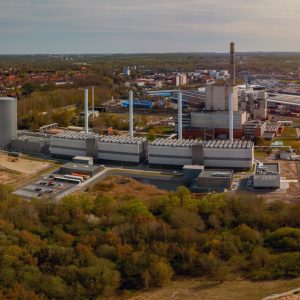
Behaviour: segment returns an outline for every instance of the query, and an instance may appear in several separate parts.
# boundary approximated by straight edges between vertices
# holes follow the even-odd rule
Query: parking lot
[[[53,179],[53,174],[49,174],[41,177],[37,180],[28,184],[28,185],[22,187],[17,190],[14,194],[24,197],[29,198],[33,198],[33,197],[41,199],[54,198],[63,193],[67,191],[77,185],[76,183],[68,182],[62,182]]]

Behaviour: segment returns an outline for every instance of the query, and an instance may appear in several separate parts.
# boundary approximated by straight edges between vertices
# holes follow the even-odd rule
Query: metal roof
[[[177,139],[169,139],[159,138],[150,143],[150,145],[157,146],[161,146],[180,147],[191,147],[192,145],[201,144],[202,144],[202,141],[186,139],[179,140]]]
[[[112,143],[129,144],[140,144],[146,141],[146,138],[142,137],[138,137],[122,136],[102,136],[99,138],[99,142]]]
[[[226,140],[211,140],[209,141],[205,141],[204,144],[204,148],[221,148],[240,149],[250,149],[254,146],[253,142],[245,140],[232,140],[234,141]]]
[[[245,140],[236,140],[232,141],[228,140],[211,140],[207,141],[195,140],[182,139],[184,140],[169,139],[165,139],[161,138],[150,143],[150,145],[155,146],[160,146],[181,147],[190,147],[193,145],[201,145],[201,144],[206,148],[217,148],[244,149],[251,149],[253,146],[253,142]]]
[[[65,132],[54,135],[53,138],[69,139],[80,140],[85,140],[93,138],[97,138],[100,136],[97,134],[93,133],[77,132],[69,131],[65,131]]]
[[[198,177],[201,178],[208,178],[206,177],[213,178],[227,178],[232,176],[233,175],[233,171],[231,170],[227,170],[217,169],[211,170],[205,169],[200,173]]]
[[[274,94],[270,93],[268,98],[267,101],[269,102],[273,102],[283,104],[287,104],[291,105],[300,106],[300,96],[296,95],[286,94]]]

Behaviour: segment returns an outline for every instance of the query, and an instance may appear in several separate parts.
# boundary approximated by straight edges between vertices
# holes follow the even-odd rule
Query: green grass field
[[[254,154],[255,159],[260,160],[265,160],[266,158],[266,153],[262,151],[258,151],[256,150],[255,149]]]
[[[292,127],[284,127],[283,131],[280,137],[279,137],[274,140],[298,140],[298,136],[297,133],[296,128]]]

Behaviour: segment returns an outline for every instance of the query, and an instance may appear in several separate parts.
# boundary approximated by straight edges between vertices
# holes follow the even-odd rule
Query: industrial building
[[[204,166],[202,165],[185,165],[183,168],[183,174],[184,178],[191,180],[192,180],[198,177],[201,172],[203,172],[204,168]]]
[[[0,139],[0,148],[4,149],[10,146],[12,139],[16,138],[17,136],[17,100],[16,98],[6,97],[0,97],[0,126],[1,130]]]
[[[133,137],[123,136],[105,136],[98,138],[97,147],[97,159],[100,161],[110,162],[131,163],[137,164],[145,160],[147,155],[147,149],[148,143],[146,138]]]
[[[61,167],[59,172],[62,174],[72,175],[77,176],[88,175],[86,176],[92,177],[94,176],[103,170],[103,167],[98,165],[92,165],[81,163],[69,162]]]
[[[133,104],[134,108],[147,109],[151,109],[153,107],[153,103],[152,102],[148,100],[144,100],[134,99],[134,100]],[[129,101],[122,101],[121,105],[125,108],[129,108]]]
[[[186,140],[162,139],[162,138],[154,141],[149,144],[148,149],[148,162],[150,165],[171,166],[179,166],[190,165],[198,163],[203,164],[201,160],[202,155],[202,147],[201,142],[194,140]],[[199,154],[200,160],[196,160]]]
[[[183,135],[187,138],[215,138],[213,137],[223,138],[223,139],[229,136],[229,121],[230,117],[227,111],[217,111],[213,112],[191,112],[191,121],[190,128],[185,127]],[[241,138],[243,135],[243,126],[247,119],[247,112],[243,111],[238,111],[233,113],[233,134],[234,138]]]
[[[63,157],[68,158],[72,158],[76,156],[90,156],[94,157],[96,149],[96,144],[97,146],[96,140],[99,136],[92,133],[66,131],[64,133],[51,136],[50,141],[50,152],[51,156]]]
[[[75,163],[83,164],[92,165],[94,164],[94,160],[93,157],[79,156],[75,156],[77,157],[73,157],[72,161]]]
[[[267,100],[268,104],[268,108],[274,110],[274,112],[288,111],[299,113],[300,111],[300,97],[299,95],[295,95],[280,93],[269,93]],[[277,106],[281,106],[281,108],[279,107]]]
[[[197,138],[212,139],[216,138],[233,140],[233,138],[237,139],[242,138],[244,125],[248,118],[247,112],[239,109],[238,95],[239,90],[236,84],[235,69],[235,54],[234,43],[230,43],[230,82],[221,81],[207,84],[205,90],[205,111],[191,112],[191,122],[189,128],[185,127],[183,131],[183,136],[186,138]]]
[[[246,122],[244,126],[244,136],[248,138],[253,138],[262,136],[266,129],[267,125],[268,124],[264,121],[254,120],[250,120]]]
[[[195,164],[205,165],[205,167],[216,168],[250,169],[252,167],[254,159],[254,147],[253,143],[249,141],[239,140],[229,141],[231,140],[211,140],[207,141],[191,140],[180,140],[158,139],[148,145],[148,161],[150,165],[168,166],[181,166]]]
[[[254,161],[254,145],[251,141],[241,140],[236,140],[232,141],[228,140],[211,140],[203,143],[204,153],[204,166],[212,168],[221,168],[244,169],[251,169],[253,165]]]
[[[255,173],[253,177],[253,184],[254,188],[275,189],[281,188],[280,187],[280,168],[278,163],[257,163]]]
[[[236,127],[234,114],[243,119],[245,115],[234,112],[235,102],[233,93],[229,93],[228,105],[229,115],[226,110],[216,113],[220,118],[213,120],[214,124],[211,128],[217,129],[228,123],[230,140],[211,140],[207,141],[195,140],[186,140],[182,138],[182,127],[183,121],[182,110],[183,96],[182,92],[178,90],[178,139],[158,139],[148,144],[147,138],[134,137],[133,116],[133,110],[134,104],[132,91],[129,92],[129,136],[100,136],[89,131],[88,124],[88,90],[85,88],[85,124],[84,131],[79,132],[67,131],[57,134],[33,133],[29,132],[17,135],[16,126],[16,100],[11,98],[3,98],[0,102],[4,110],[9,117],[4,116],[3,129],[9,126],[8,135],[1,135],[1,143],[6,147],[11,143],[14,151],[30,153],[37,153],[50,154],[50,156],[71,159],[75,158],[72,163],[80,165],[93,166],[93,160],[108,163],[129,164],[138,164],[147,160],[150,165],[169,167],[182,167],[186,165],[197,165],[212,168],[234,168],[247,169],[252,167],[253,161],[253,143],[240,140],[233,140],[233,132]],[[195,114],[192,121],[198,125],[204,121]],[[205,121],[208,127],[212,119],[211,117]]]
[[[232,184],[233,178],[233,170],[227,170],[217,169],[213,170],[205,169],[194,181],[190,189],[194,192],[222,192],[226,189],[230,188]]]
[[[234,103],[233,108],[234,112],[238,112],[238,88],[235,86],[230,86],[214,84],[209,84],[206,87],[205,111],[228,111],[229,109],[229,94],[232,93],[234,98]]]
[[[17,137],[12,139],[11,142],[11,146],[10,148],[14,151],[23,153],[44,154],[49,154],[50,138],[51,137],[46,134],[29,134],[25,135],[20,135]]]
[[[267,101],[268,95],[265,90],[260,90],[256,91],[250,86],[246,85],[244,88],[238,87],[239,88],[240,98],[240,105],[241,109],[247,111],[254,120],[266,120],[267,118]]]

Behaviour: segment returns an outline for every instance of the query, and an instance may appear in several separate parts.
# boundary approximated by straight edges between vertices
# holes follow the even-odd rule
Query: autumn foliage
[[[120,180],[120,178],[111,178],[88,191],[67,197],[58,204],[54,201],[44,202],[36,200],[26,201],[12,195],[8,187],[0,185],[0,299],[99,299],[122,294],[129,290],[139,290],[163,286],[176,276],[204,277],[221,282],[237,277],[259,280],[267,279],[288,278],[300,276],[300,204],[266,203],[262,199],[214,194],[206,196],[195,196],[182,186],[174,192],[164,192],[131,180]]]

